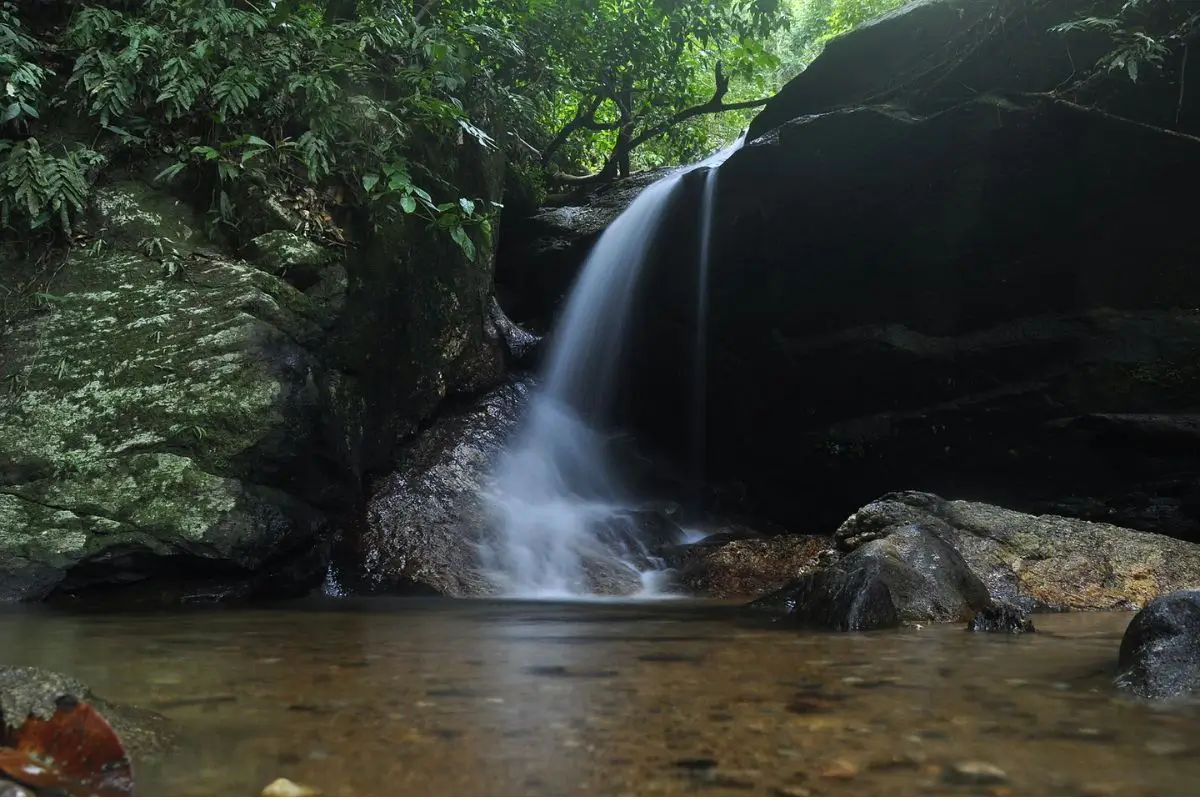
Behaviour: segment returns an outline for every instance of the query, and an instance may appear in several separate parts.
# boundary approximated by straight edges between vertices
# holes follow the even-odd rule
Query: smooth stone
[[[984,761],[963,761],[946,767],[942,774],[943,780],[952,783],[977,786],[1001,784],[1007,782],[1007,774],[997,766]]]
[[[271,783],[262,790],[261,796],[270,797],[300,797],[319,796],[321,792],[311,787],[296,783],[281,776]]]

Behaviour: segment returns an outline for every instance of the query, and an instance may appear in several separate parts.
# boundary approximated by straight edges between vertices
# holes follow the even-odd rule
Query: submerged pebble
[[[311,787],[296,783],[281,776],[271,783],[262,790],[261,796],[270,797],[300,797],[319,796],[321,792]]]
[[[981,761],[964,761],[947,766],[943,772],[942,777],[947,782],[965,785],[979,786],[1000,784],[1008,781],[1007,774],[996,765]]]

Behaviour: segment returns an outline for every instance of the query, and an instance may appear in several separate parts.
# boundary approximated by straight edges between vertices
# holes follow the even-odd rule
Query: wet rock
[[[590,191],[562,199],[560,205],[546,206],[527,218],[506,216],[502,223],[505,233],[500,245],[496,277],[498,290],[505,292],[506,308],[513,318],[539,331],[547,328],[556,308],[570,288],[587,253],[603,231],[649,185],[673,170],[666,168],[641,173],[597,187]]]
[[[1200,590],[1191,589],[1177,591],[1155,598],[1132,619],[1121,641],[1118,664],[1121,671],[1115,683],[1118,687],[1144,697],[1158,699],[1200,694]]]
[[[753,602],[752,606],[778,612],[782,621],[802,627],[844,631],[877,629],[897,626],[905,622],[965,622],[990,603],[987,589],[972,572],[957,552],[941,539],[913,524],[890,532],[887,536],[865,543],[829,567],[804,576],[776,592]]]
[[[533,384],[528,377],[514,379],[453,413],[445,413],[402,452],[401,467],[374,488],[363,522],[345,533],[335,549],[333,567],[339,584],[354,592],[430,593],[457,596],[488,594],[495,590],[479,571],[478,539],[490,526],[482,501],[490,466],[516,427]]]
[[[947,766],[942,773],[943,780],[949,783],[975,787],[1003,784],[1008,781],[1007,774],[996,765],[981,761],[963,761]]]
[[[37,794],[29,789],[17,783],[7,780],[0,779],[0,796],[7,797],[33,797]]]
[[[967,630],[973,632],[1016,634],[1035,632],[1035,627],[1024,611],[1014,606],[1004,603],[992,603],[977,613],[968,624]]]
[[[505,369],[501,341],[488,316],[492,281],[487,252],[470,262],[445,235],[403,222],[366,228],[351,257],[334,264],[334,253],[292,232],[303,221],[331,234],[322,199],[311,192],[289,211],[274,196],[242,209],[281,208],[281,215],[247,213],[243,258],[227,242],[210,239],[189,201],[141,179],[112,181],[100,176],[90,214],[95,246],[74,249],[54,273],[41,273],[37,287],[55,300],[42,304],[29,295],[6,305],[0,349],[7,389],[0,393],[0,602],[142,591],[139,601],[175,602],[302,594],[316,587],[326,572],[332,523],[360,506],[362,477],[390,468],[398,447],[448,396],[494,386]],[[449,144],[462,180],[446,175],[471,196],[498,199],[497,162]],[[5,257],[3,266],[13,285],[32,279],[34,266]],[[306,270],[318,270],[320,279],[305,292],[288,283]]]
[[[273,781],[262,790],[261,796],[270,797],[301,797],[320,796],[321,792],[314,788],[296,783],[286,778],[282,777]]]
[[[498,587],[482,572],[480,548],[497,525],[485,503],[492,488],[491,468],[516,429],[534,386],[534,378],[519,374],[490,392],[450,408],[400,452],[398,469],[375,484],[363,519],[345,529],[334,549],[333,578],[343,591],[366,593],[404,593],[474,596],[496,593]],[[609,595],[631,595],[643,589],[641,571],[657,567],[659,554],[680,541],[684,533],[663,508],[648,506],[597,514],[591,524],[593,536],[580,544],[581,578],[571,591]]]
[[[785,584],[820,567],[820,554],[831,548],[832,542],[826,537],[791,535],[764,537],[751,531],[752,538],[742,538],[731,541],[718,534],[698,543],[681,548],[673,561],[679,565],[679,584],[689,591],[706,596],[725,598],[755,597],[777,590]]]
[[[1025,610],[1094,610],[1141,607],[1158,594],[1200,584],[1200,545],[1156,534],[1051,515],[1034,516],[982,503],[951,501],[923,492],[900,492],[887,495],[857,511],[838,530],[835,537],[841,549],[849,550],[865,542],[917,524],[952,545],[988,588],[993,598]]]

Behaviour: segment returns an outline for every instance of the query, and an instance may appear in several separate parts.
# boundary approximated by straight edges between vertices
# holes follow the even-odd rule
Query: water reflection
[[[1018,638],[970,635],[954,626],[866,635],[808,635],[746,623],[716,606],[668,603],[639,605],[405,601],[339,602],[301,608],[107,616],[68,615],[29,608],[0,614],[0,643],[11,660],[73,673],[110,699],[154,707],[183,726],[185,743],[170,759],[141,767],[137,778],[143,794],[255,794],[280,775],[334,794],[756,794],[802,790],[820,794],[1072,793],[1189,794],[1200,788],[1200,713],[1188,706],[1156,707],[1120,698],[1108,686],[1126,614],[1062,615],[1037,620],[1044,633]],[[1004,775],[992,785],[967,785],[955,770],[976,761]]]

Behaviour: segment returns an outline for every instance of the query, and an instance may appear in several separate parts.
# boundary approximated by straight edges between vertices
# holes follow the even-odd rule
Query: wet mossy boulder
[[[316,435],[318,391],[304,380],[317,366],[304,345],[320,333],[308,316],[308,299],[291,287],[243,262],[190,258],[177,275],[167,277],[162,264],[139,253],[115,250],[94,255],[78,252],[64,266],[56,295],[9,327],[3,343],[7,381],[0,399],[0,450],[5,484],[0,489],[0,599],[33,599],[107,571],[122,580],[134,580],[154,558],[210,564],[248,575],[281,556],[303,554],[317,547],[323,513],[271,483],[304,453],[304,438]]]
[[[742,529],[734,532],[736,538],[729,538],[727,531],[718,531],[698,542],[677,548],[670,562],[678,566],[678,583],[689,592],[703,596],[733,599],[756,597],[777,590],[801,576],[819,569],[832,549],[832,540],[828,537],[794,534],[768,536],[758,531]]]
[[[324,270],[338,262],[338,255],[328,247],[296,233],[282,230],[274,230],[256,237],[251,242],[250,255],[256,266],[282,278],[294,286],[303,290],[320,282]]]
[[[835,536],[841,550],[851,553],[864,544],[918,525],[950,544],[987,586],[993,599],[1027,611],[1139,609],[1158,595],[1200,584],[1200,545],[1161,535],[1053,515],[1035,516],[988,504],[965,501],[949,501],[928,493],[908,491],[889,494],[861,508],[840,527]]]
[[[296,594],[317,586],[325,574],[334,523],[362,504],[362,475],[388,470],[401,446],[449,395],[477,391],[498,382],[506,367],[505,320],[490,297],[490,253],[485,247],[470,260],[446,237],[405,222],[374,230],[336,249],[258,215],[253,244],[211,239],[190,204],[134,176],[100,182],[87,226],[88,242],[50,272],[14,261],[6,265],[31,291],[5,304],[0,362],[0,601],[89,595],[96,588],[135,585],[148,596],[171,601]],[[480,169],[475,196],[498,197],[499,176]]]

